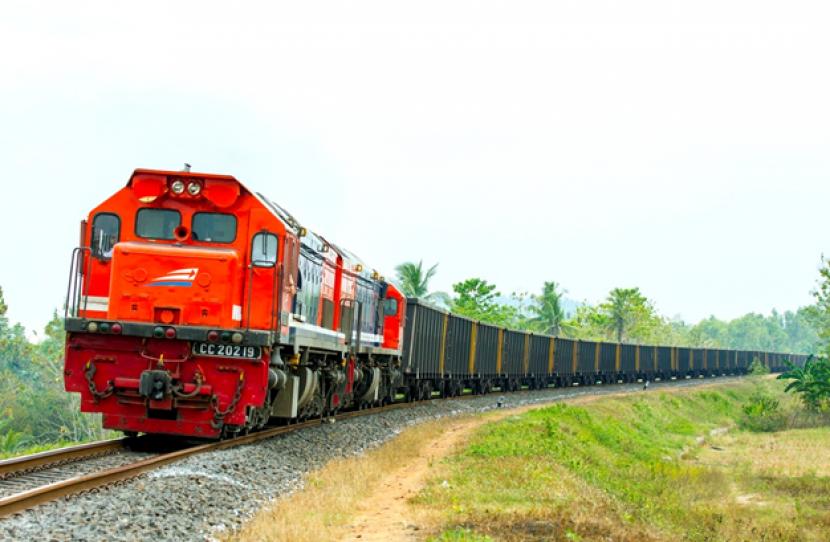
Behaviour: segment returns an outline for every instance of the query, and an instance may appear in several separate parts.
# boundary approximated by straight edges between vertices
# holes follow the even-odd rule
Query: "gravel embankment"
[[[49,503],[13,517],[0,520],[0,540],[79,541],[96,540],[119,541],[148,540],[159,541],[194,541],[211,539],[214,534],[239,527],[244,521],[270,500],[301,487],[304,475],[334,458],[359,454],[392,438],[408,425],[445,416],[492,409],[500,397],[504,397],[506,407],[554,401],[578,395],[640,390],[642,384],[580,389],[557,389],[501,395],[495,393],[487,396],[458,400],[437,400],[410,408],[393,410],[368,416],[305,429],[258,443],[196,456],[123,483]],[[652,391],[661,387],[713,382],[706,380],[652,385]]]

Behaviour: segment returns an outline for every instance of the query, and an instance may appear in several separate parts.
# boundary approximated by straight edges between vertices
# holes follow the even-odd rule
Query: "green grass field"
[[[576,406],[559,404],[481,427],[461,454],[450,457],[415,501],[417,508],[434,519],[440,541],[475,540],[827,540],[830,532],[830,429],[819,420],[802,416],[796,399],[783,395],[783,384],[758,378],[737,385],[668,394],[654,390],[632,397],[602,399]],[[781,401],[771,423],[750,423],[743,407],[760,394]],[[753,432],[741,427],[759,427],[778,431]]]

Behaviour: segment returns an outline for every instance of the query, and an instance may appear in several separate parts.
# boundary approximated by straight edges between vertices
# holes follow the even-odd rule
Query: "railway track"
[[[0,461],[0,519],[62,497],[123,481],[194,455],[253,443],[301,429],[319,425],[319,418],[290,425],[270,428],[227,440],[203,443],[190,446],[178,442],[172,450],[156,451],[162,441],[170,448],[170,443],[152,437],[126,438],[81,445]],[[561,388],[562,394],[555,396],[560,400],[586,395],[636,390],[640,384],[579,388]],[[421,404],[401,402],[382,407],[339,413],[335,419],[344,420],[399,408],[407,408]],[[688,386],[697,381],[682,380],[662,383],[654,388]],[[454,399],[481,397],[476,395],[465,395]]]
[[[126,438],[81,445],[0,461],[0,518],[24,511],[38,505],[69,495],[126,480],[193,455],[253,443],[304,428],[320,425],[321,420],[316,418],[304,422],[272,428],[226,440],[181,447],[168,452],[151,452],[150,437],[131,439]],[[335,419],[345,419],[367,415],[395,408],[404,408],[418,403],[396,403],[388,406],[340,413]]]

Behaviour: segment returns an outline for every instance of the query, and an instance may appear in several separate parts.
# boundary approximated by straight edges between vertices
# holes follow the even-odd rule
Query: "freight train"
[[[799,363],[800,357],[775,353],[683,348],[574,341],[495,327],[444,312],[417,299],[405,299],[397,287],[347,249],[307,229],[278,204],[230,176],[190,172],[135,169],[126,185],[93,209],[81,223],[79,245],[72,254],[66,297],[65,390],[81,394],[81,411],[101,413],[104,427],[129,434],[150,433],[217,439],[279,423],[394,402],[521,389],[744,373],[754,358],[776,371],[788,359]]]

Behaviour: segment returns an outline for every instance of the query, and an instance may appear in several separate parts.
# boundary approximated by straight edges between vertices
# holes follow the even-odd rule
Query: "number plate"
[[[194,342],[192,346],[193,355],[200,356],[223,357],[230,358],[253,359],[260,359],[262,355],[261,347],[257,346],[249,346],[229,344],[220,344],[200,342]]]

